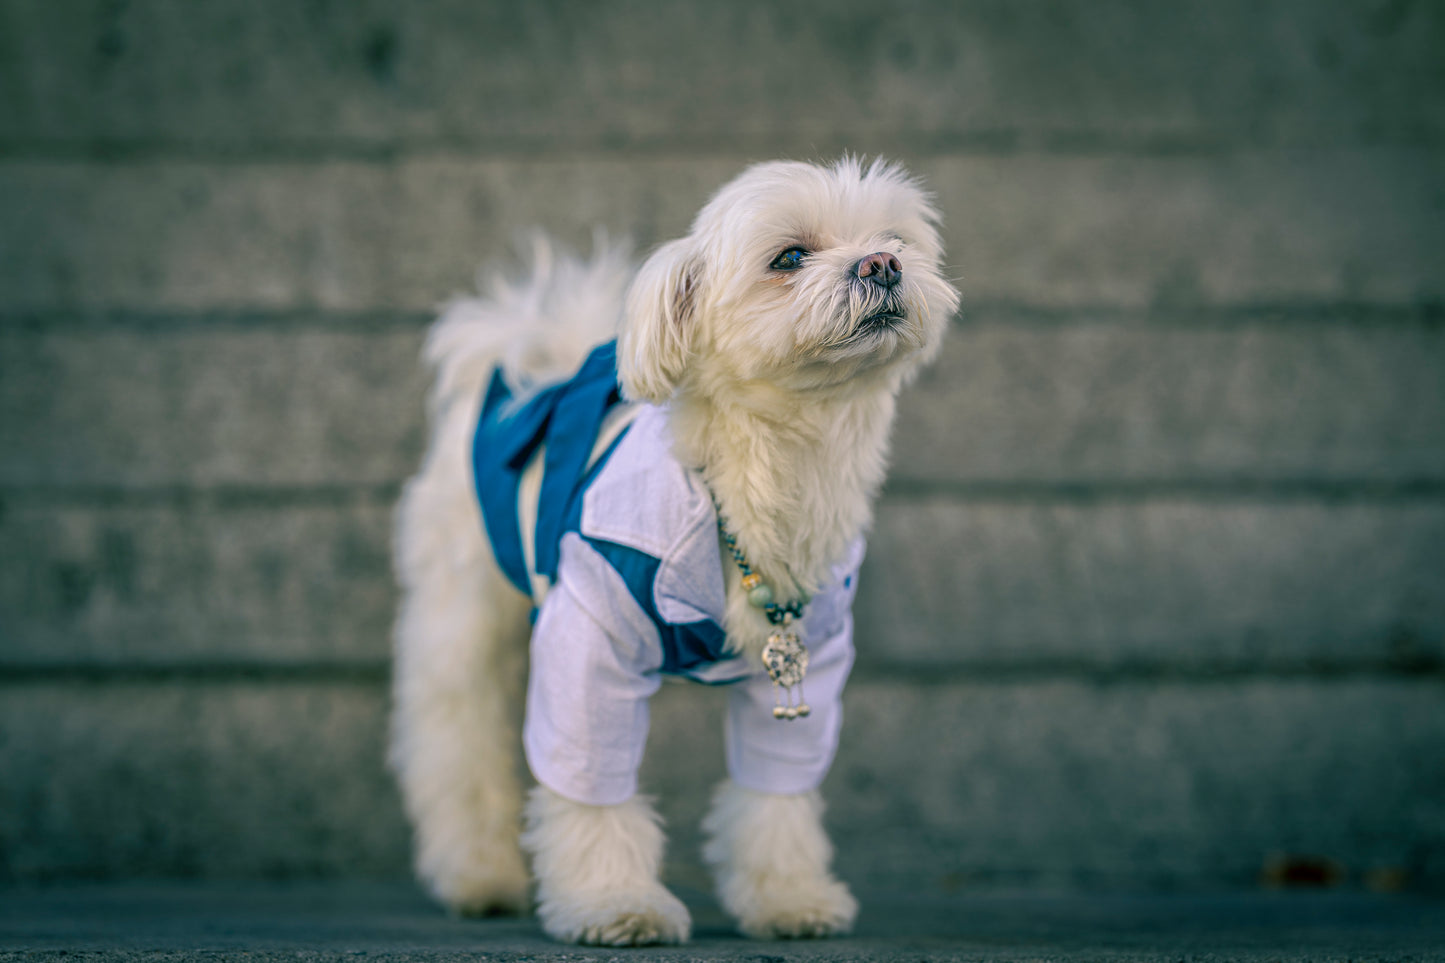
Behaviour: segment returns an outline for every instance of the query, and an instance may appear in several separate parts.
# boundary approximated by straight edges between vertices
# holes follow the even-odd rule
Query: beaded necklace
[[[777,604],[772,588],[751,567],[743,551],[738,547],[736,536],[727,529],[720,506],[714,497],[720,535],[742,574],[741,583],[751,607],[760,609],[775,629],[761,652],[762,661],[774,686],[775,700],[773,715],[776,719],[791,720],[810,715],[810,708],[803,699],[802,685],[808,664],[808,651],[791,624],[801,619],[808,599],[804,597]]]

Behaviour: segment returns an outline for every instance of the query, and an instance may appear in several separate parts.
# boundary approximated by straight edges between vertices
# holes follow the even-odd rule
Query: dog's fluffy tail
[[[472,399],[480,393],[494,368],[500,364],[512,384],[519,389],[563,378],[577,369],[592,347],[616,336],[631,270],[630,247],[599,234],[594,238],[593,255],[586,261],[559,249],[540,232],[532,236],[528,268],[516,272],[494,267],[480,278],[485,295],[455,299],[447,305],[428,335],[423,357],[435,374],[431,408],[434,414],[456,400]]]

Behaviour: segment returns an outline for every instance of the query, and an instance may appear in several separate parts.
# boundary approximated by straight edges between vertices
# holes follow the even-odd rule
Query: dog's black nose
[[[890,288],[897,284],[901,278],[902,265],[894,255],[882,252],[867,255],[856,265],[855,273],[858,278],[869,280],[885,288]]]

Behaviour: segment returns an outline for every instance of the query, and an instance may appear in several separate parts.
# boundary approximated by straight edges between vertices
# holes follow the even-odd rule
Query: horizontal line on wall
[[[931,159],[953,156],[1008,157],[1024,155],[1204,157],[1250,153],[1382,149],[1434,149],[1445,147],[1445,136],[1433,129],[1398,132],[1388,136],[1234,136],[1205,132],[1141,133],[1089,130],[1031,131],[999,128],[961,131],[851,130],[844,132],[753,134],[721,131],[714,135],[654,136],[602,135],[571,138],[513,136],[490,140],[450,136],[409,136],[399,140],[249,138],[243,143],[160,138],[8,138],[0,142],[0,161],[126,164],[173,163],[242,164],[323,164],[336,162],[388,164],[412,160],[443,159],[573,162],[591,160],[735,159],[742,162],[780,157],[804,159],[830,158],[845,153],[886,153],[889,157]]]
[[[1092,325],[1128,326],[1149,329],[1222,329],[1257,326],[1420,327],[1445,329],[1445,301],[1427,300],[1407,304],[1337,301],[1260,302],[1216,305],[1189,303],[1140,306],[1091,303],[1063,306],[996,301],[966,302],[952,325],[958,330],[1001,324],[1056,327]],[[364,333],[420,330],[437,317],[437,311],[416,309],[339,310],[315,305],[281,309],[194,309],[151,310],[92,308],[0,309],[0,335],[38,335],[116,331],[205,333],[259,330],[302,331],[320,330]]]
[[[346,684],[379,685],[387,683],[390,677],[390,664],[382,661],[292,663],[258,663],[234,661],[227,662],[183,663],[141,662],[130,664],[0,664],[0,685],[40,683],[92,684],[162,683],[171,682],[229,684],[265,683],[270,684]]]
[[[1074,682],[1090,684],[1217,684],[1254,681],[1317,681],[1383,679],[1435,679],[1445,682],[1445,658],[1430,652],[1413,652],[1395,659],[1365,661],[1311,660],[1255,664],[1230,662],[1173,664],[1160,662],[1132,661],[1103,665],[1080,659],[1038,659],[1014,663],[999,662],[929,665],[874,664],[861,657],[852,675],[852,681],[919,685],[1004,684],[1031,684],[1053,682]]]
[[[1393,480],[1331,479],[1160,479],[1061,481],[961,481],[897,478],[887,481],[882,496],[889,503],[941,500],[968,502],[1011,502],[1082,504],[1123,502],[1176,501],[1219,503],[1298,502],[1311,503],[1363,502],[1367,503],[1430,502],[1445,499],[1445,478],[1424,478]]]
[[[955,328],[966,330],[972,326],[991,326],[1000,324],[1067,327],[1101,325],[1157,330],[1196,329],[1209,330],[1269,326],[1307,326],[1314,331],[1325,325],[1336,327],[1422,327],[1445,330],[1445,302],[1427,298],[1409,303],[1388,303],[1342,300],[1259,301],[1222,304],[1162,301],[1147,305],[1082,304],[1061,306],[999,300],[971,302],[967,298],[953,322]]]
[[[304,507],[333,507],[389,505],[398,499],[402,486],[400,482],[321,485],[266,485],[262,484],[118,486],[114,485],[47,486],[33,485],[16,486],[0,485],[0,507],[119,508],[234,509],[238,510]]]
[[[1096,504],[1171,501],[1210,503],[1412,503],[1445,501],[1445,478],[1426,478],[1397,480],[1241,479],[1038,481],[960,481],[896,478],[888,481],[881,496],[885,504],[944,500],[965,503]],[[170,508],[180,510],[260,510],[305,507],[386,507],[398,499],[402,484],[383,482],[366,484],[307,485],[121,486],[97,485],[55,486],[31,485],[0,485],[0,514],[7,509],[62,508],[96,509],[119,508]]]
[[[1063,660],[943,665],[901,665],[858,663],[849,684],[966,685],[1024,685],[1062,682],[1084,684],[1160,684],[1205,685],[1258,681],[1431,680],[1445,682],[1445,660],[1426,653],[1408,659],[1368,662],[1311,662],[1253,665],[1228,663],[1179,665],[1140,662],[1115,665],[1095,665],[1082,660]],[[253,663],[247,662],[96,664],[0,664],[0,686],[35,684],[333,684],[379,686],[389,684],[391,672],[387,661],[363,661],[348,663]]]
[[[112,332],[165,333],[175,332],[192,333],[251,331],[338,331],[360,333],[385,333],[398,330],[419,331],[437,317],[437,312],[407,309],[354,311],[302,306],[278,310],[251,309],[143,310],[125,308],[8,310],[0,309],[0,333],[35,335]]]

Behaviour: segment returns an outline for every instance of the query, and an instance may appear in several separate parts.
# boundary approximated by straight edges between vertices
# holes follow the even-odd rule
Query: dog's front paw
[[[570,893],[543,900],[538,911],[544,929],[550,936],[561,941],[595,945],[630,946],[684,943],[690,935],[691,918],[684,905],[661,884],[652,883],[644,887]]]
[[[739,928],[745,935],[760,939],[815,938],[844,934],[851,930],[858,908],[857,902],[845,885],[829,875],[812,879],[776,879],[750,886],[747,895],[737,893],[729,902],[738,920]]]

